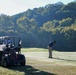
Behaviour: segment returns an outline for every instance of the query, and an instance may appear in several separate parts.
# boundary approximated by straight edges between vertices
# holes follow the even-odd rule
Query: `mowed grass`
[[[26,64],[28,64],[35,68],[39,71],[41,72],[39,73],[41,73],[42,70],[42,73],[45,73],[43,75],[76,75],[76,66],[64,65],[54,64],[57,62],[52,63],[54,62],[48,62],[40,61],[36,61],[36,59],[34,59],[32,63],[32,59],[28,59],[30,58],[26,59],[28,60],[28,63]],[[43,74],[39,74],[40,75],[41,75]],[[63,63],[62,62],[62,64],[63,64]],[[31,73],[31,75],[32,75],[32,74]]]
[[[54,63],[40,61],[36,61],[36,59],[33,59],[33,60],[29,58],[27,58],[27,63],[26,64],[28,65],[24,66],[15,66],[7,68],[1,67],[0,68],[0,75],[76,75],[76,66],[60,65],[58,65]]]
[[[63,65],[63,63],[66,61],[63,60],[58,61],[62,63],[62,65],[56,63],[59,63],[57,61],[55,62],[46,62],[48,61],[44,62],[46,61],[41,61],[37,60],[38,58],[37,59],[33,59],[30,57],[26,57],[26,65],[24,66],[14,66],[7,68],[1,67],[0,65],[0,75],[76,75],[76,66],[72,65],[68,65],[67,63],[67,65]],[[27,53],[32,52],[36,52],[34,53],[39,52],[43,52],[41,53],[46,52],[48,52],[48,49],[38,48],[22,48],[22,50],[20,51]]]
[[[0,75],[24,75],[24,72],[19,71],[17,70],[13,70],[10,68],[5,68],[0,66]]]
[[[22,48],[21,51],[24,52],[47,52],[48,50],[49,49],[41,48]]]

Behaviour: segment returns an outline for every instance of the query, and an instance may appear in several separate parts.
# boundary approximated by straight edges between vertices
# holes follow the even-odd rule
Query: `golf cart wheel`
[[[3,65],[4,67],[8,67],[9,65],[7,61],[8,60],[4,60]]]
[[[21,66],[25,66],[25,62],[21,62],[20,64]]]
[[[23,59],[21,63],[20,64],[21,66],[25,66],[26,62],[26,60],[24,56],[23,55]]]
[[[25,56],[21,54],[19,54],[18,57],[21,62],[18,63],[22,66],[25,66],[26,62]]]

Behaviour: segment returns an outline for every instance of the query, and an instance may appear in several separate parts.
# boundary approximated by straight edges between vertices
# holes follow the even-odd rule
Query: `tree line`
[[[49,4],[43,7],[35,8],[31,10],[32,9],[29,9],[26,11],[22,13],[17,14],[12,16],[4,15],[5,14],[0,15],[0,36],[19,36],[21,37],[23,42],[22,46],[25,47],[38,47],[47,48],[49,42],[53,40],[56,40],[57,42],[54,48],[57,50],[62,51],[75,51],[76,49],[76,2],[73,2],[69,3],[66,5],[61,2],[62,3]]]

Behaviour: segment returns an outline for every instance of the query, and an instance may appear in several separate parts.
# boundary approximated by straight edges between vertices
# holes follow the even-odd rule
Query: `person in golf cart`
[[[3,43],[4,44],[6,45],[4,46],[3,47],[4,52],[9,52],[10,48],[14,47],[12,43],[12,40],[8,38],[9,39],[5,39]]]
[[[14,36],[4,36],[0,37],[0,42],[1,40],[0,45],[0,64],[5,67],[8,67],[14,65],[20,65],[24,66],[26,62],[25,56],[19,52],[21,47],[21,41],[20,37],[16,36],[18,37]]]
[[[14,37],[6,37],[4,38],[4,44],[6,45],[3,47],[3,49],[5,52],[9,52],[11,50],[12,51],[12,48],[14,51],[17,51],[19,53],[21,49],[21,42],[20,39],[19,40],[16,38],[15,40]],[[15,43],[17,43],[15,44]],[[17,40],[17,41],[16,40]],[[16,42],[15,41],[16,41]]]

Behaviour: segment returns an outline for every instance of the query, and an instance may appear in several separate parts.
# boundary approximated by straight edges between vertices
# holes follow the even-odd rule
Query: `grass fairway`
[[[42,48],[22,48],[21,51],[24,52],[47,52],[49,50]]]
[[[1,67],[0,68],[0,75],[76,75],[76,52],[60,52],[54,51],[53,54],[53,58],[51,59],[48,58],[48,50],[47,49],[39,48],[26,48],[24,49],[23,47],[22,52],[26,57],[26,66],[16,66],[7,68]]]
[[[5,68],[0,66],[0,75],[25,75],[25,73],[21,71],[13,69],[16,68],[15,66],[12,70],[12,68]]]

